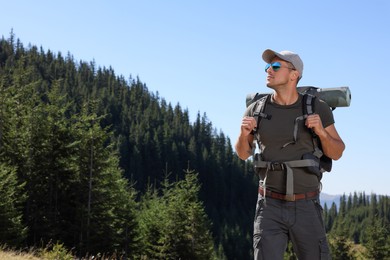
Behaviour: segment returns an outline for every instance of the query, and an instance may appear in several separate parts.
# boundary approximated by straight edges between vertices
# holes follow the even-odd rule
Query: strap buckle
[[[295,195],[296,194],[286,194],[285,196],[285,200],[288,201],[292,202],[296,200]]]
[[[281,170],[284,171],[285,169],[285,164],[283,163],[275,162],[271,162],[268,166],[268,170],[275,171],[279,170],[280,172]]]

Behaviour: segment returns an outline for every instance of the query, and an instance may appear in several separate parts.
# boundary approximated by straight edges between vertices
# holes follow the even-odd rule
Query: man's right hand
[[[257,123],[254,117],[250,117],[246,116],[242,119],[241,127],[241,131],[239,136],[235,145],[236,152],[239,157],[243,160],[245,160],[252,155],[252,144],[254,137],[254,136],[250,134],[257,125]]]
[[[254,117],[250,117],[247,116],[243,117],[241,125],[241,135],[244,136],[248,136],[256,126],[257,123]]]

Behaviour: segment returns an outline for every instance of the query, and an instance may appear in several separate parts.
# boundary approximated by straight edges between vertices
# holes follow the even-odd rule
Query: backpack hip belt
[[[319,162],[312,159],[306,159],[296,160],[284,162],[269,162],[260,160],[260,154],[255,154],[254,165],[255,169],[266,169],[266,175],[268,171],[283,170],[286,174],[286,201],[294,201],[294,183],[293,168],[302,167],[319,167]]]

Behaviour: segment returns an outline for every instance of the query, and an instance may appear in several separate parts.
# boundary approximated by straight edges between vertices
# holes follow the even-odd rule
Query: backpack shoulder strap
[[[309,115],[314,113],[314,102],[316,97],[312,95],[307,93],[303,94],[300,93],[299,95],[302,95],[302,115],[298,117],[295,119],[293,137],[293,141],[287,143],[283,145],[283,148],[291,144],[295,144],[297,142],[298,138],[298,134],[299,126],[298,122],[301,121],[305,120],[308,116]],[[314,139],[315,134],[313,130],[310,130],[313,137]]]
[[[320,158],[320,171],[322,172],[326,172],[324,171],[330,172],[332,167],[332,160],[328,157],[323,154],[322,150],[321,143],[318,137],[314,132],[315,131],[311,131],[312,133],[314,150],[313,153],[317,158]],[[306,93],[303,96],[303,113],[306,117],[306,115],[314,114],[315,112],[315,102],[316,96]]]
[[[309,94],[305,93],[304,95],[303,93],[303,99],[302,103],[303,107],[303,115],[309,115],[314,114],[315,108],[315,102],[316,96]]]
[[[256,126],[257,124],[255,131],[256,132],[259,126],[261,119],[271,119],[272,115],[267,115],[269,114],[264,113],[266,104],[270,100],[271,96],[271,94],[269,94],[265,96],[256,101],[253,111],[253,117],[254,117],[256,121]]]
[[[303,95],[302,105],[303,113],[303,118],[306,118],[307,116],[315,113],[315,107],[314,105],[316,97],[313,95],[306,93],[304,94]],[[317,136],[313,130],[311,128],[310,130],[311,134],[312,134],[314,150],[313,153],[317,158],[320,158],[323,154],[319,146],[320,146],[320,143]]]

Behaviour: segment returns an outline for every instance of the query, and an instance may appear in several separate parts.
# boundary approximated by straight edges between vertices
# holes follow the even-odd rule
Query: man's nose
[[[271,68],[273,67],[271,65],[268,69],[267,67],[266,73],[269,74],[275,71]]]

